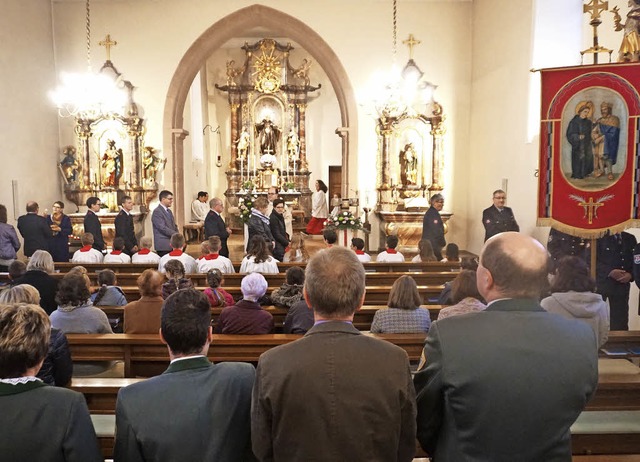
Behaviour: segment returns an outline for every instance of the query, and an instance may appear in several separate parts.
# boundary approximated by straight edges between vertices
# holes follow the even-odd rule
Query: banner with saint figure
[[[640,178],[638,155],[640,108],[640,64],[633,63],[614,64],[545,69],[541,70],[542,88],[538,206],[538,226],[551,226],[564,232],[584,238],[600,237],[608,231],[615,232],[640,224],[639,184]]]

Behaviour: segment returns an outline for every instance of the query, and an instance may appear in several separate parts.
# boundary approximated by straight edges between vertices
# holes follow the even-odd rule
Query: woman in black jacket
[[[270,216],[270,229],[274,239],[275,245],[273,253],[273,257],[279,261],[282,262],[284,258],[285,250],[290,243],[288,234],[286,232],[286,227],[283,212],[284,214],[284,200],[280,199],[276,199],[273,203],[273,210]]]
[[[252,241],[253,236],[258,235],[262,236],[267,243],[270,252],[272,253],[275,240],[270,228],[270,219],[266,215],[269,203],[265,197],[260,196],[255,201],[251,211],[251,215],[247,224],[248,228],[248,243]],[[247,250],[249,250],[249,244],[247,244]]]

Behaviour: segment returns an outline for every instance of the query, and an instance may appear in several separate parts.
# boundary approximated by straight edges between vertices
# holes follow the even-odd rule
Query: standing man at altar
[[[436,193],[430,199],[430,207],[425,214],[423,220],[423,228],[422,239],[430,241],[438,261],[442,260],[442,250],[446,245],[446,241],[444,235],[444,225],[440,213],[443,208],[444,202],[444,198],[442,194]]]
[[[194,200],[191,207],[191,221],[196,222],[204,222],[209,211],[208,192],[200,191],[197,196],[197,199]]]
[[[115,237],[121,237],[124,241],[124,253],[131,256],[138,251],[138,243],[135,235],[133,219],[131,212],[133,205],[133,201],[131,197],[126,195],[121,198],[121,209],[115,219]]]
[[[154,210],[152,214],[152,222],[154,242],[154,246],[158,255],[163,256],[171,251],[170,241],[171,237],[174,233],[178,233],[178,229],[173,215],[170,209],[174,199],[173,193],[167,190],[162,190],[159,195],[160,204]]]
[[[493,192],[493,205],[483,211],[482,221],[485,229],[485,242],[491,237],[499,233],[511,231],[519,232],[519,226],[515,219],[512,209],[505,206],[506,202],[506,192],[500,189]]]
[[[229,259],[229,250],[227,244],[228,237],[233,232],[225,223],[224,219],[222,218],[221,214],[224,209],[224,202],[219,198],[215,198],[210,201],[210,209],[204,221],[205,238],[208,238],[212,236],[219,236],[221,243],[221,247],[219,254]]]
[[[101,223],[97,215],[101,208],[101,201],[98,197],[92,196],[87,199],[86,203],[88,210],[84,218],[84,232],[92,234],[94,241],[92,245],[93,248],[101,252],[105,251],[105,245],[102,233]]]

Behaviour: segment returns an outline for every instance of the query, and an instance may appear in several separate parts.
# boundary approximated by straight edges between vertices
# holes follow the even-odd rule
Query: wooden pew
[[[627,358],[640,356],[640,331],[610,331],[608,339],[605,345],[601,349],[601,356],[605,356],[613,358]]]
[[[426,272],[459,271],[460,267],[459,262],[422,262],[418,263],[406,262],[401,263],[383,262],[372,262],[363,264],[366,272]],[[90,272],[95,272],[107,268],[112,270],[117,273],[140,273],[148,268],[156,269],[158,265],[148,264],[104,264],[86,264],[82,265]],[[55,264],[55,269],[62,273],[66,273],[72,268],[79,265],[69,262],[59,262]],[[282,262],[278,264],[280,272],[284,273],[289,267],[293,266],[306,267],[306,263],[286,263]],[[237,273],[240,267],[241,262],[232,262]]]

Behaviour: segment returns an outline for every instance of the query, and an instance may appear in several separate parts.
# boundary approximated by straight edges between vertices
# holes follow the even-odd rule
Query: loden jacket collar
[[[187,359],[175,362],[169,365],[167,369],[163,374],[173,373],[188,370],[195,369],[204,368],[212,366],[212,363],[205,357],[195,357],[193,358]]]

